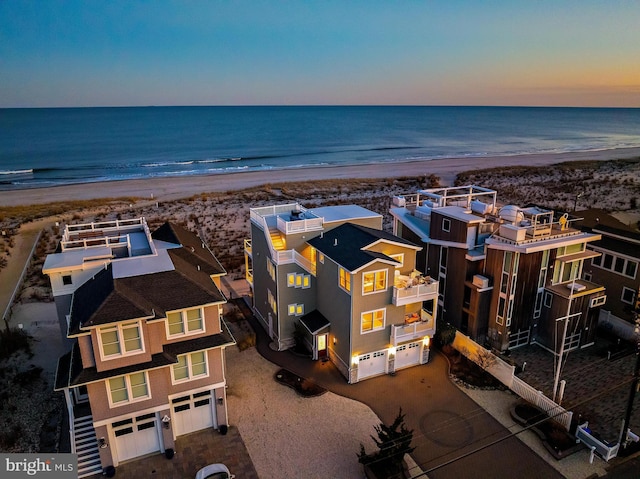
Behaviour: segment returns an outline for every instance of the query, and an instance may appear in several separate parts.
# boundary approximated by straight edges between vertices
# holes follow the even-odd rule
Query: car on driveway
[[[211,464],[199,470],[196,475],[196,479],[234,479],[236,475],[232,475],[227,467],[223,464]]]

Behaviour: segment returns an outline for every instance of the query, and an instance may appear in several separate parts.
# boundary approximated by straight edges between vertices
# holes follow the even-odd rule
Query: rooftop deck
[[[111,255],[116,258],[147,255],[153,252],[153,245],[148,227],[144,218],[138,218],[127,220],[119,220],[68,225],[65,229],[60,245],[63,252],[83,250],[95,250],[110,251]]]

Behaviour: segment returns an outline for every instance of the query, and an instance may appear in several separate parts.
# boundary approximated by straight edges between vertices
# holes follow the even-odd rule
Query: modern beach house
[[[438,302],[439,317],[473,339],[501,351],[534,342],[553,352],[559,351],[564,337],[564,351],[590,345],[594,342],[599,312],[606,299],[604,287],[583,277],[584,262],[600,257],[600,253],[586,247],[601,238],[601,234],[585,232],[572,226],[573,217],[535,206],[498,205],[496,191],[476,186],[457,187],[428,189],[395,197],[390,212],[394,219],[394,234],[425,247],[417,256],[417,266],[440,282]]]
[[[251,239],[245,242],[246,277],[252,289],[254,313],[279,351],[304,344],[315,360],[331,360],[350,383],[427,362],[429,357],[429,342],[435,331],[435,317],[437,310],[438,282],[416,270],[416,255],[421,248],[410,241],[382,231],[382,216],[359,206],[352,205],[332,206],[307,209],[296,203],[250,209]]]
[[[603,284],[607,290],[607,300],[602,308],[600,316],[600,324],[616,333],[620,337],[627,339],[634,339],[636,335],[635,330],[635,313],[640,312],[640,233],[601,210],[588,210],[579,212],[583,218],[580,222],[582,230],[601,235],[601,239],[589,244],[588,248],[601,254],[591,259],[590,264],[586,265],[583,276],[587,279]]]
[[[43,270],[49,276],[63,334],[70,341],[70,350],[59,359],[54,388],[64,392],[69,418],[72,453],[78,454],[79,477],[95,474],[144,455],[163,452],[171,456],[177,436],[206,428],[218,428],[223,434],[227,427],[225,364],[225,348],[235,343],[222,317],[222,306],[226,300],[220,289],[220,278],[227,273],[205,244],[196,235],[172,223],[166,223],[151,233],[144,218],[66,226],[57,251],[47,256]]]

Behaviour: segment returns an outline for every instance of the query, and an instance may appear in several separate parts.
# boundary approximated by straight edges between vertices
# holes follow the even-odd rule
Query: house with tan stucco
[[[194,234],[172,223],[166,223],[151,233],[144,218],[66,226],[57,251],[47,256],[43,269],[50,279],[63,335],[69,340],[69,351],[59,359],[54,388],[65,393],[72,453],[78,454],[80,478],[149,454],[164,453],[170,456],[178,436],[206,428],[214,428],[226,433],[227,424],[225,364],[225,348],[235,343],[222,317],[222,305],[227,301],[220,288],[220,279],[226,272],[204,242]]]

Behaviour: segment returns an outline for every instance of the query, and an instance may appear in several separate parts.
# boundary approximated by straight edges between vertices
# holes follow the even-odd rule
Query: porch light
[[[221,405],[222,405],[224,401],[223,397],[218,397],[217,400],[218,404]]]
[[[430,343],[430,338],[429,336],[425,336],[423,340],[423,343],[425,347],[429,347]]]
[[[99,440],[99,448],[103,449],[104,448],[108,447],[108,445],[104,437],[101,437]]]
[[[389,354],[391,355],[395,355],[396,351],[396,348],[392,346],[392,347],[389,348]]]
[[[359,363],[359,358],[357,354],[354,354],[352,358],[352,364],[353,366],[357,366]]]
[[[169,429],[170,425],[171,418],[167,415],[166,415],[162,418],[162,422],[165,429]]]

